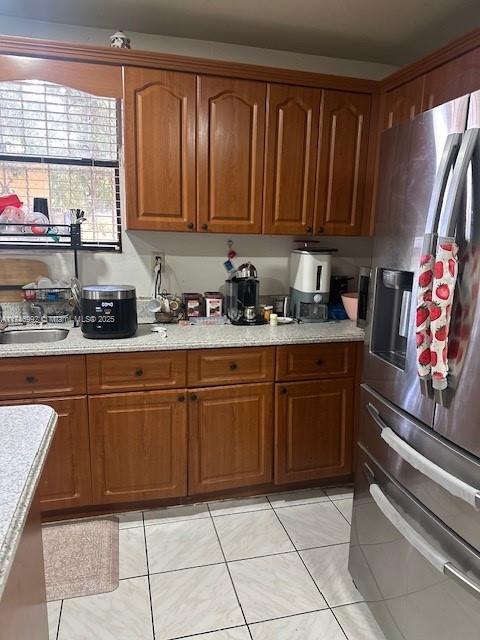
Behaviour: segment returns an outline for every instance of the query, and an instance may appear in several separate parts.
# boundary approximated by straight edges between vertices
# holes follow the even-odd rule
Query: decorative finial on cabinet
[[[123,31],[119,30],[110,36],[110,47],[114,48],[131,49],[131,40],[125,35]]]

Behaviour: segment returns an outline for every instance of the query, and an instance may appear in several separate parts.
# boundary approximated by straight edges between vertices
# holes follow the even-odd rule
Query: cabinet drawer
[[[145,352],[87,355],[87,381],[88,393],[98,393],[114,391],[123,391],[146,390],[183,387],[186,385],[186,351],[174,351],[170,352]]]
[[[84,356],[63,356],[41,357],[11,358],[2,359],[2,369],[4,373],[0,387],[0,398],[4,399],[11,398],[29,398],[57,396],[80,395],[85,393],[85,365]]]
[[[281,381],[311,379],[329,377],[348,377],[354,375],[355,367],[355,343],[329,343],[327,344],[315,344],[277,347],[276,380]]]
[[[274,366],[274,348],[256,347],[247,348],[211,349],[188,352],[188,386],[208,386],[223,385],[231,383],[250,382],[261,382],[273,380]]]

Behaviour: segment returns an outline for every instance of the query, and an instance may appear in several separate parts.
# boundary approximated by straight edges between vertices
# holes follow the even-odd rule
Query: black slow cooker
[[[138,326],[137,319],[136,296],[135,287],[128,285],[88,285],[81,288],[81,331],[85,337],[95,339],[112,339],[127,338],[134,335]]]

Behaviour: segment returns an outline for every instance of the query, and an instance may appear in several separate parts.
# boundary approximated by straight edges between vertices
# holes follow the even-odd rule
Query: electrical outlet
[[[164,268],[165,264],[165,252],[156,250],[158,251],[156,251],[152,252],[151,257],[151,266],[152,270],[154,269],[158,261],[162,262],[161,263],[162,269]]]

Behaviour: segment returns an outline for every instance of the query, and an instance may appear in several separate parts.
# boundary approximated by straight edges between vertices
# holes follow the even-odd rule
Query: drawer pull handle
[[[238,367],[237,363],[233,362],[231,362],[229,366],[230,370],[234,371],[234,369],[235,371]]]
[[[316,362],[317,365],[319,366],[323,365],[323,360],[321,359],[317,359]]]
[[[179,395],[178,398],[178,402],[184,402],[185,400],[185,396],[183,395]]]
[[[144,372],[143,369],[139,368],[138,367],[135,371],[135,375],[138,377],[139,377],[143,376]]]
[[[31,384],[37,382],[37,378],[35,376],[31,375],[27,375],[26,377],[26,381]]]
[[[191,401],[196,401],[197,399],[197,395],[195,394],[191,394],[190,397]]]
[[[320,234],[324,232],[324,227],[320,227],[317,229],[317,233]]]
[[[208,224],[205,223],[201,225],[201,227],[203,230],[207,230],[208,228]]]
[[[311,233],[313,230],[314,229],[310,226],[307,226],[306,228],[306,232]]]
[[[187,225],[187,228],[190,229],[194,229],[194,224],[193,222],[189,222]]]
[[[287,394],[287,390],[284,386],[283,388],[281,388],[280,392],[282,395],[286,395]]]

